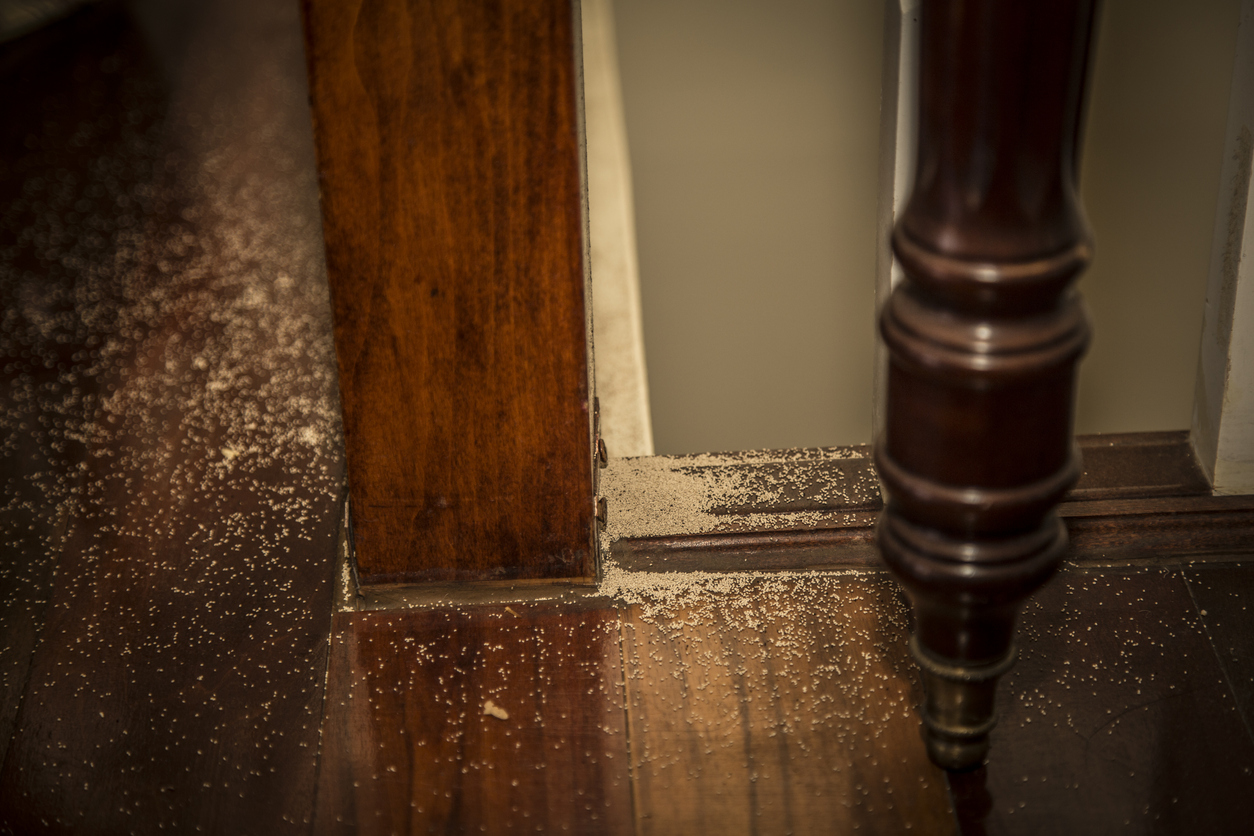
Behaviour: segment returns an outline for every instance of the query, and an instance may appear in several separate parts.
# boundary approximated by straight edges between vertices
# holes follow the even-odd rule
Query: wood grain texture
[[[1001,715],[986,768],[951,778],[965,834],[1130,833],[1134,834],[1244,833],[1254,812],[1254,743],[1247,733],[1179,569],[1127,573],[1066,571],[1024,607],[1020,630],[1022,654],[999,699]]]
[[[446,832],[628,834],[633,831],[617,613],[604,605],[513,604],[337,615],[315,833],[369,834]]]
[[[313,797],[331,603],[331,576],[343,476],[311,135],[305,99],[298,10],[287,2],[253,1],[181,6],[180,15],[139,20],[121,3],[99,5],[45,32],[51,52],[26,52],[22,86],[0,85],[0,99],[19,99],[43,118],[0,122],[5,157],[0,172],[1,373],[5,390],[0,439],[15,420],[22,463],[2,459],[0,526],[31,516],[65,523],[63,536],[33,530],[20,552],[0,555],[6,566],[42,542],[54,581],[0,776],[0,831],[16,833],[307,832]],[[7,492],[29,475],[24,492]]]
[[[1116,559],[1153,559],[1223,553],[1248,549],[1254,538],[1254,497],[1245,496],[1223,497],[1197,496],[1174,498],[1158,498],[1067,503],[1058,509],[1066,522],[1071,542],[1068,556],[1075,562]]]
[[[585,299],[573,16],[569,0],[510,0],[500,3],[448,0],[305,0],[308,55],[349,467],[357,561],[362,583],[591,576],[593,486],[585,331]]]
[[[331,643],[331,582],[344,481],[314,177],[295,9],[282,1],[190,5],[188,27],[152,41],[120,4],[101,4],[68,21],[18,53],[0,50],[0,79],[18,67],[21,84],[0,86],[0,99],[22,118],[0,122],[0,517],[5,741],[0,774],[0,832],[426,832],[432,829],[612,833],[699,830],[945,832],[953,827],[938,771],[924,760],[909,708],[919,695],[904,651],[905,609],[883,577],[618,576],[603,585],[623,602],[620,611],[573,583],[553,602],[492,601],[472,606],[341,614]],[[1247,637],[1241,566],[1186,569],[1204,617],[1190,614],[1179,572],[1069,575],[1024,616],[1025,651],[982,788],[954,785],[965,825],[992,831],[1110,830],[1236,832],[1248,822],[1250,744],[1224,688],[1240,680]],[[686,475],[721,490],[701,499],[713,520],[738,519],[728,538],[794,525],[801,514],[871,514],[865,463],[842,459],[829,486],[818,482],[830,452],[777,453],[759,475],[745,460]],[[1196,526],[1250,513],[1249,498],[1145,496],[1144,488],[1165,471],[1152,467],[1134,481],[1138,495],[1072,503],[1114,536],[1139,507],[1143,534],[1180,526],[1188,542],[1226,543]],[[1209,655],[1203,621],[1229,675]],[[335,656],[325,703],[326,648]],[[482,714],[488,697],[510,717]]]
[[[850,833],[953,832],[942,772],[927,761],[913,709],[920,696],[905,647],[907,611],[886,575],[863,575],[756,578],[744,574],[696,581],[673,575],[639,576],[624,582],[626,679],[638,826],[641,834],[702,833]]]

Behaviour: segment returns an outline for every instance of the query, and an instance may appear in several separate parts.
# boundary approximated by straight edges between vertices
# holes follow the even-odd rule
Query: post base
[[[922,675],[926,698],[922,710],[923,734],[929,757],[937,766],[950,771],[962,771],[977,768],[985,762],[989,748],[989,736],[996,723],[994,704],[998,678],[1013,667],[1019,653],[1014,645],[1005,656],[991,663],[971,665],[938,658],[925,650],[919,643],[916,636],[911,636],[910,649]]]

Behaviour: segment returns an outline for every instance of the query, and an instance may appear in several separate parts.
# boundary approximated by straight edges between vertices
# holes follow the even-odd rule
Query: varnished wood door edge
[[[441,27],[410,14],[434,4],[415,2],[389,6],[302,0],[308,64],[349,474],[355,497],[359,579],[362,584],[490,579],[591,577],[596,573],[595,471],[585,146],[583,123],[579,0],[504,4],[436,4],[466,28],[446,45],[469,49],[466,65],[438,45]],[[465,346],[499,346],[470,332],[500,333],[499,350],[441,356],[413,348],[414,320],[425,316],[449,345],[462,335]],[[372,118],[382,126],[419,118],[427,144],[370,137],[351,127]],[[372,307],[392,331],[367,350],[363,316],[352,300],[387,296],[388,303]],[[454,280],[466,299],[461,326],[447,310],[450,285]],[[386,99],[386,114],[372,96],[396,80],[405,95]],[[450,141],[448,128],[468,129],[479,130],[478,141]],[[491,130],[474,115],[476,106],[505,117]],[[433,230],[425,246],[400,247],[420,230]],[[422,42],[378,37],[408,27]],[[414,219],[430,216],[450,221],[450,233]],[[396,187],[404,197],[380,198],[373,185]],[[494,147],[500,167],[486,164],[484,144]],[[430,435],[411,439],[415,415]],[[379,60],[365,68],[359,56],[378,52]],[[378,26],[368,49],[355,42]],[[431,385],[404,388],[403,380],[427,380]],[[430,171],[416,169],[414,159],[432,160]],[[379,217],[363,222],[362,206]],[[484,245],[487,233],[506,237]]]

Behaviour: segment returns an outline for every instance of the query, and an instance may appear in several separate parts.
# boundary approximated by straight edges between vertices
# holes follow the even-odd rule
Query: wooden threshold
[[[880,567],[873,531],[883,504],[869,446],[610,461],[601,484],[607,500],[608,526],[602,545],[603,557],[620,569],[639,571],[737,571]],[[1070,563],[1143,560],[1238,552],[1254,545],[1254,496],[1213,496],[1192,454],[1186,431],[1084,436],[1078,439],[1084,463],[1083,477],[1059,509],[1071,533]]]
[[[882,572],[874,529],[883,504],[868,445],[844,447],[613,459],[601,480],[609,514],[601,545],[601,574],[624,572]],[[1244,561],[1254,544],[1254,496],[1212,496],[1194,459],[1185,431],[1081,436],[1084,476],[1059,509],[1072,537],[1068,565],[1074,568],[1128,568]],[[583,578],[572,581],[540,579],[341,587],[340,610],[370,610],[522,602],[603,600],[613,586]],[[341,571],[341,585],[353,583],[349,574]]]

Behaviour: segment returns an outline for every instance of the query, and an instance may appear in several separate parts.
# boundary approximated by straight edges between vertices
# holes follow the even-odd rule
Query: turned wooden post
[[[1057,570],[1066,548],[1066,530],[1053,509],[1080,474],[1072,426],[1075,370],[1089,338],[1086,317],[1072,283],[1091,257],[1091,240],[1075,191],[1075,161],[1093,10],[1092,0],[1035,0],[1027,2],[935,0],[922,5],[917,170],[912,197],[893,231],[893,248],[906,276],[883,308],[880,327],[890,353],[884,428],[876,446],[876,462],[889,498],[877,532],[883,557],[912,599],[915,625],[910,647],[922,673],[927,695],[923,716],[928,753],[943,768],[977,767],[987,754],[997,679],[1015,663],[1014,620],[1021,602]]]

